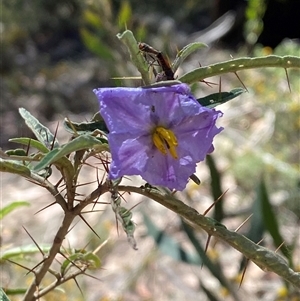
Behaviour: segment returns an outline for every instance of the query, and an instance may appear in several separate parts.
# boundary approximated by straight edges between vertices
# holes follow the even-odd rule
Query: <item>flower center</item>
[[[160,152],[166,155],[168,151],[169,151],[171,155],[174,159],[178,159],[177,153],[176,152],[176,148],[178,145],[177,139],[175,135],[172,131],[160,126],[159,126],[154,129],[154,130],[152,134],[152,139],[154,144]]]

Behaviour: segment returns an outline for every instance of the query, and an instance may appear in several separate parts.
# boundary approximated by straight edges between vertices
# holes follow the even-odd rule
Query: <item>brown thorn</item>
[[[71,230],[75,228],[74,227],[78,224],[79,221],[78,221],[69,229],[68,229],[67,233],[70,233]]]
[[[84,222],[91,230],[99,239],[101,239],[99,235],[94,231],[96,230],[93,230],[93,229],[83,217],[80,213],[79,216]]]
[[[56,205],[56,201],[54,201],[54,202],[46,206],[34,213],[34,215],[35,215],[48,208],[54,205],[55,203]]]
[[[245,267],[243,271],[241,280],[239,284],[239,288],[240,288],[244,279],[245,274],[248,266],[249,260],[247,257],[246,260]],[[265,239],[263,238],[256,244],[258,245]],[[252,216],[253,215],[251,215],[248,219]]]
[[[276,252],[280,250],[279,249],[285,244],[284,240],[277,248],[275,251],[275,253],[278,253]]]
[[[55,138],[56,140],[59,125],[59,122],[58,122],[56,127],[53,139],[50,149],[51,150],[53,150],[54,146]]]
[[[30,272],[35,273],[34,270],[46,260],[48,258],[44,258],[42,261],[37,264],[26,273],[27,276]]]
[[[246,91],[249,93],[248,89],[247,88],[238,75],[237,72],[233,72],[236,76]]]
[[[83,274],[89,277],[99,281],[102,282],[99,278],[96,277],[91,275],[84,272],[83,273]]]
[[[290,93],[292,92],[291,89],[289,78],[288,73],[286,68],[284,68],[287,80]]]
[[[205,247],[204,252],[206,255],[208,248],[211,238],[211,235],[208,235],[208,236]],[[203,268],[203,264],[204,264],[202,260],[201,266],[201,270]]]
[[[213,87],[210,85],[217,85],[217,84],[212,82],[206,81],[204,79],[199,81],[204,83],[211,88]],[[202,67],[201,63],[199,62],[198,61],[199,67]]]
[[[229,189],[226,190],[226,191],[221,194],[222,195],[218,197],[218,199],[213,202],[203,214],[204,216],[217,204],[228,191]]]
[[[130,211],[139,205],[143,202],[143,200],[134,205],[126,211],[130,212],[128,211]]]
[[[90,181],[90,182],[79,184],[76,185],[76,188],[79,187],[92,184],[97,182],[95,181]]]
[[[63,180],[63,177],[61,177],[61,179],[54,185],[57,189],[58,188],[60,184]]]
[[[29,142],[26,149],[26,156],[28,156],[29,151],[31,143],[31,139],[30,137]]]
[[[237,227],[234,231],[234,232],[238,232],[242,227],[253,215],[253,213],[249,215],[242,223],[242,224]]]
[[[30,234],[24,226],[21,227],[25,230],[25,231],[27,234],[31,239],[39,250],[42,255],[45,256],[44,252],[42,250],[39,246],[38,244]]]
[[[248,266],[249,260],[247,257],[246,261],[244,270],[243,270],[241,279],[239,285],[239,289],[240,289],[244,279],[247,268]]]
[[[83,291],[81,289],[75,277],[73,279],[76,284],[76,285],[78,288],[83,298],[84,296]],[[84,274],[84,273],[83,272],[83,274]]]
[[[82,272],[83,272],[81,268],[82,267],[77,266],[75,262],[71,260],[66,256],[62,253],[60,252],[58,253],[62,256],[71,263],[71,264]],[[70,268],[66,268],[65,271],[67,272],[69,269]],[[64,273],[63,276],[65,275]]]
[[[22,268],[23,268],[29,272],[27,273],[33,272],[35,275],[35,272],[28,268],[20,264],[9,259],[7,259],[5,260],[11,263],[21,267]]]
[[[105,210],[90,210],[88,211],[82,211],[81,214],[93,213],[98,212],[102,212]]]

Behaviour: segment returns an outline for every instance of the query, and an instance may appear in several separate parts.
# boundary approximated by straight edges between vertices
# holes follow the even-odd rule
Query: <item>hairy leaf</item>
[[[232,99],[233,99],[245,92],[245,89],[241,88],[236,88],[228,92],[224,92],[214,93],[196,100],[203,106],[205,106],[209,108],[212,108],[225,103]]]
[[[198,50],[203,48],[208,47],[206,44],[198,42],[194,42],[187,45],[178,52],[175,59],[172,64],[172,69],[174,73],[175,73],[178,68],[181,64],[189,55]]]
[[[34,172],[39,171],[44,168],[68,155],[73,152],[85,149],[97,148],[98,151],[107,150],[108,150],[108,145],[104,144],[98,139],[92,136],[88,135],[82,135],[77,137],[63,146],[64,147],[54,149],[47,154],[45,156],[34,168]]]
[[[40,142],[48,148],[52,147],[51,146],[55,147],[59,147],[59,144],[57,140],[48,128],[40,123],[40,122],[25,109],[20,107],[19,112],[20,114],[23,118],[28,127],[30,128]]]

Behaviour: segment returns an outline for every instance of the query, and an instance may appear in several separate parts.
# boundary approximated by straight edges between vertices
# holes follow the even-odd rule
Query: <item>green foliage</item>
[[[0,220],[2,219],[11,212],[20,207],[25,206],[29,206],[30,204],[30,203],[23,201],[16,201],[0,209]]]
[[[231,167],[234,179],[241,189],[253,191],[253,184],[258,184],[255,197],[249,192],[248,199],[255,198],[252,209],[254,216],[248,235],[249,239],[235,231],[228,230],[221,222],[226,222],[227,214],[224,209],[224,198],[216,205],[214,218],[199,213],[178,198],[192,200],[162,187],[127,185],[121,185],[121,179],[114,181],[105,178],[109,163],[109,147],[107,139],[108,130],[101,116],[97,114],[89,121],[75,122],[65,118],[64,127],[71,135],[70,140],[61,144],[53,132],[22,107],[19,112],[28,127],[37,138],[20,137],[9,140],[25,146],[24,150],[17,148],[5,152],[1,151],[0,171],[20,175],[33,183],[46,189],[52,195],[55,204],[59,205],[63,214],[61,224],[54,236],[53,242],[49,245],[36,244],[5,250],[1,256],[1,264],[10,259],[18,260],[40,253],[44,256],[42,261],[33,268],[34,273],[23,300],[37,300],[71,279],[77,283],[77,276],[86,274],[92,270],[100,268],[102,259],[96,255],[98,250],[89,250],[85,247],[79,250],[68,249],[64,250],[62,244],[67,234],[73,229],[74,221],[78,216],[98,236],[83,216],[88,205],[94,210],[94,206],[100,203],[98,199],[106,193],[110,194],[109,202],[104,204],[110,205],[116,220],[120,222],[131,246],[136,249],[135,231],[138,225],[133,222],[133,210],[122,205],[127,193],[137,193],[155,201],[176,213],[193,228],[203,231],[208,235],[226,243],[263,269],[272,271],[295,286],[299,285],[300,275],[292,270],[292,258],[293,248],[281,248],[282,253],[289,259],[289,263],[276,253],[257,244],[257,240],[261,238],[263,231],[271,235],[275,247],[279,246],[285,238],[280,226],[280,222],[275,213],[276,208],[271,205],[271,197],[267,190],[270,181],[259,180],[257,176],[264,168],[266,156],[250,155],[253,157],[238,158],[235,152],[231,151],[232,159],[236,160]],[[197,253],[189,252],[169,234],[159,228],[148,213],[143,213],[144,223],[160,250],[175,260],[190,264],[198,265],[203,264],[228,292],[237,300],[235,289],[228,280],[221,264],[212,260],[203,248],[197,233],[182,222],[182,231]],[[91,3],[82,16],[81,35],[87,47],[103,59],[112,61],[117,57],[111,37],[118,30],[117,26],[108,29],[114,16],[110,0],[99,3]],[[181,76],[178,80],[189,84],[198,82],[212,76],[265,67],[275,67],[287,70],[300,68],[300,58],[293,55],[276,55],[262,57],[236,59],[198,68]],[[131,31],[127,30],[116,37],[127,47],[133,63],[139,72],[145,85],[171,85],[179,81],[153,82],[149,65],[140,51],[136,39]],[[211,177],[211,193],[214,201],[222,195],[223,178],[224,172],[218,169],[218,157],[208,156],[207,163]],[[212,93],[197,100],[202,106],[213,107],[224,104],[245,92],[241,87],[227,92]],[[179,51],[175,60],[171,65],[174,72],[188,56],[205,45],[198,43],[191,43]],[[120,27],[130,23],[132,13],[130,3],[125,1],[121,5],[116,18]],[[96,181],[85,185],[90,189],[87,194],[80,191],[82,170],[87,168],[96,171]],[[23,202],[14,202],[0,211],[0,219],[17,207],[29,204]],[[52,169],[59,173],[59,180],[57,184],[52,183]],[[294,168],[289,166],[284,172],[294,179],[295,175]],[[218,300],[205,286],[201,284],[208,297]],[[51,282],[43,281],[49,272],[56,279]],[[243,184],[250,166],[252,179]],[[272,162],[271,167],[282,168],[281,162]],[[65,258],[54,266],[58,254]],[[265,87],[267,95],[274,87]],[[290,146],[286,144],[286,155]],[[295,134],[288,133],[291,138]]]

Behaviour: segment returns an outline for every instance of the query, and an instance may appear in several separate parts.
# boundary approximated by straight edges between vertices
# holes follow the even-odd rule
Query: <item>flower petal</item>
[[[206,154],[213,150],[213,137],[223,129],[216,127],[216,121],[223,113],[201,106],[190,92],[189,87],[185,84],[178,84],[169,86],[138,88],[104,88],[93,90],[99,99],[100,107],[100,112],[106,123],[109,130],[108,137],[112,158],[109,175],[112,180],[125,175],[139,175],[151,184],[165,186],[171,189],[181,190],[185,188],[188,179],[195,171],[197,162],[204,160]],[[169,151],[165,154],[161,153],[154,145],[152,138],[153,128],[160,126],[175,133],[178,143],[176,150],[179,159],[174,159]]]

